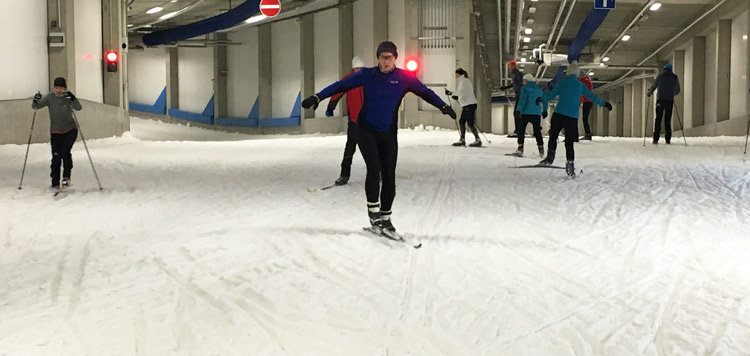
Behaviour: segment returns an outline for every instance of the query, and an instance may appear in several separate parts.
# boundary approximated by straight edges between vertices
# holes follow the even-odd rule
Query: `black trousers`
[[[477,130],[475,126],[475,115],[477,107],[477,104],[472,104],[463,107],[459,123],[461,139],[464,139],[466,130],[465,126],[467,123],[469,127],[474,135],[476,140],[479,140],[479,136]]]
[[[356,151],[357,144],[356,129],[356,123],[348,120],[347,135],[347,139],[345,147],[344,155],[341,164],[341,172],[340,176],[345,177],[350,177],[351,167],[354,155]]]
[[[524,144],[526,126],[530,123],[532,125],[534,136],[536,139],[537,146],[543,146],[543,139],[541,129],[541,115],[521,115],[522,122],[517,131],[518,136],[517,141],[519,145]]]
[[[517,110],[518,101],[517,99],[514,105],[514,109],[513,113],[516,130],[516,133],[519,134],[519,130],[518,129],[522,124],[522,120],[520,111]]]
[[[582,106],[582,113],[583,117],[582,117],[585,134],[585,135],[590,136],[591,136],[591,128],[589,122],[589,115],[593,106],[593,102],[584,102]]]
[[[661,128],[662,116],[664,116],[665,137],[665,141],[670,144],[672,132],[671,126],[671,122],[673,107],[673,100],[658,99],[656,106],[656,119],[654,128],[654,132],[653,141],[658,142],[661,132]]]
[[[566,158],[569,162],[575,159],[574,145],[575,141],[578,137],[578,127],[577,118],[567,116],[557,113],[553,113],[551,120],[551,127],[548,138],[549,142],[548,148],[548,152],[551,156],[556,151],[557,145],[557,140],[560,132],[564,129],[565,131],[565,138]]]
[[[366,165],[367,170],[365,184],[366,197],[368,203],[376,203],[380,201],[381,211],[390,211],[395,195],[395,173],[398,149],[397,135],[397,131],[376,131],[366,126],[362,121],[357,124],[357,143]],[[381,177],[382,179],[382,190],[381,187]]]
[[[62,134],[52,133],[51,136],[51,148],[52,152],[51,169],[51,184],[54,186],[59,186],[60,182],[60,176],[61,164],[63,167],[63,178],[70,178],[73,165],[71,150],[77,138],[78,130],[75,129]]]

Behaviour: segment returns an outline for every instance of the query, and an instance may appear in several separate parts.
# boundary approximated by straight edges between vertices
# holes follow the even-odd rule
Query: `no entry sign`
[[[259,7],[262,14],[266,16],[271,17],[276,16],[280,11],[280,0],[261,0]]]

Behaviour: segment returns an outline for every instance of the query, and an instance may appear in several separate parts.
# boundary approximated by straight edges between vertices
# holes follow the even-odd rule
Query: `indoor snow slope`
[[[0,145],[0,355],[469,355],[750,355],[750,165],[742,154],[743,138],[688,138],[689,147],[676,137],[672,146],[642,146],[642,139],[597,138],[577,145],[577,168],[584,171],[573,181],[558,169],[514,169],[540,159],[503,156],[516,148],[514,140],[494,135],[488,148],[451,148],[458,135],[453,131],[401,130],[393,221],[398,230],[422,240],[421,250],[366,234],[361,228],[367,224],[363,161],[357,152],[349,185],[311,193],[337,179],[346,136],[253,136],[217,132],[132,118],[132,132],[122,137],[87,142],[104,190],[99,191],[81,141],[74,148],[73,186],[56,198],[49,189],[49,144],[32,144],[22,191],[17,189],[26,145]],[[562,142],[556,164],[565,165]]]

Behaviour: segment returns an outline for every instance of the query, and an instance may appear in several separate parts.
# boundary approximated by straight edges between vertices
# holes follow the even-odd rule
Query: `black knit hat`
[[[385,42],[380,43],[377,49],[376,56],[376,57],[380,57],[380,54],[385,52],[390,53],[392,53],[396,58],[398,57],[397,48],[395,44],[393,42],[389,41],[385,41]]]
[[[67,86],[65,78],[61,77],[58,77],[54,79],[54,83],[53,86],[56,87],[60,87],[67,88]]]
[[[462,68],[458,68],[455,72],[455,73],[466,77],[467,78],[469,78],[468,73]]]

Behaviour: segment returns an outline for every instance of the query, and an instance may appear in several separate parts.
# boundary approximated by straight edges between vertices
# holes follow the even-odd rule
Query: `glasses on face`
[[[391,60],[395,59],[395,56],[391,55],[381,55],[380,54],[379,59],[384,60]]]

